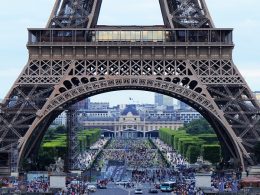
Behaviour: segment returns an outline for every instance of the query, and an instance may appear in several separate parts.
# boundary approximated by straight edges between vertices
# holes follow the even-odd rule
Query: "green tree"
[[[220,162],[221,156],[221,149],[220,145],[216,144],[214,145],[203,145],[202,148],[203,159],[208,161],[212,163],[216,163]]]
[[[208,122],[204,119],[197,119],[199,120],[194,120],[188,124],[185,125],[186,131],[187,133],[192,135],[207,134],[215,133],[213,129]]]
[[[61,133],[59,134],[66,133],[67,131],[65,127],[66,126],[58,126],[56,129],[56,133]]]
[[[200,146],[198,146],[190,145],[188,148],[186,155],[190,163],[196,163],[199,156],[200,156],[201,150]]]

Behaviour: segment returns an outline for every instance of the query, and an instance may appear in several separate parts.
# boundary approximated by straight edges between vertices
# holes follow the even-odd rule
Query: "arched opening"
[[[221,120],[213,111],[211,106],[205,104],[206,100],[205,96],[195,92],[194,91],[193,96],[188,96],[184,89],[190,90],[188,88],[180,87],[179,85],[179,89],[173,89],[175,88],[167,89],[163,88],[162,85],[154,86],[147,86],[146,81],[142,84],[137,82],[134,80],[132,81],[137,83],[133,85],[129,84],[125,84],[120,81],[113,82],[113,85],[107,86],[106,85],[102,88],[92,88],[87,92],[83,90],[81,94],[77,94],[73,96],[65,96],[69,98],[50,110],[46,112],[46,116],[41,119],[36,127],[33,132],[29,136],[27,141],[22,149],[21,153],[20,158],[28,156],[33,152],[33,148],[38,144],[43,137],[48,126],[55,118],[61,111],[57,110],[57,108],[61,108],[65,109],[75,103],[84,99],[95,95],[113,91],[126,90],[131,90],[131,89],[144,91],[148,91],[160,93],[177,99],[189,105],[196,110],[211,124],[215,131],[217,135],[219,140],[229,151],[232,156],[236,159],[242,160],[240,155],[239,150],[228,131],[225,127]],[[97,84],[94,86],[98,86],[102,87],[103,86],[98,83],[102,81],[96,81],[92,80]],[[201,99],[205,100],[200,102],[197,100],[198,96]],[[163,81],[160,82],[163,84]],[[59,98],[58,96],[55,98]],[[200,92],[200,90],[197,91]]]

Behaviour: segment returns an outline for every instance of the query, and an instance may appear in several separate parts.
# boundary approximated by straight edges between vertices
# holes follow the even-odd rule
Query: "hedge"
[[[216,145],[202,145],[202,151],[203,159],[208,161],[212,163],[218,163],[220,161],[221,157],[221,146],[218,144],[214,144]]]
[[[190,145],[188,148],[187,153],[186,151],[186,156],[188,159],[190,163],[196,163],[199,156],[200,156],[201,152],[201,147],[199,146]]]
[[[183,142],[181,147],[180,154],[186,157],[187,151],[189,146],[197,146],[201,147],[202,145],[203,143],[204,145],[204,141],[200,140],[187,140]]]
[[[214,134],[202,134],[194,136],[186,133],[186,131],[182,129],[183,130],[172,130],[168,128],[161,128],[159,131],[159,137],[162,141],[170,146],[176,150],[182,155],[188,159],[190,163],[196,162],[197,158],[201,155],[205,158],[204,159],[209,161],[213,163],[218,162],[219,162],[221,155],[221,148],[219,144],[217,136]],[[211,154],[214,153],[213,157],[212,158]],[[208,149],[209,145],[211,149]],[[204,148],[201,147],[204,146]]]
[[[87,149],[99,139],[101,135],[101,133],[100,129],[91,129],[89,130],[85,130],[81,131],[78,135],[78,139],[80,144],[80,151],[83,151]]]
[[[202,134],[197,136],[200,137],[198,138],[205,140],[207,144],[208,143],[209,144],[218,143],[219,141],[216,134]]]
[[[43,147],[46,148],[56,148],[60,147],[62,148],[67,147],[67,138],[66,134],[58,134],[54,136],[54,139],[50,140],[44,140]]]
[[[88,148],[100,138],[101,133],[100,129],[91,129],[89,130],[84,130],[79,132],[77,136],[79,143],[79,147],[80,151],[83,151],[87,149]],[[48,139],[49,140],[44,140],[43,147],[44,148],[62,148],[67,147],[67,135],[65,134],[56,134],[52,140]]]
[[[178,147],[179,139],[187,137],[188,134],[184,133],[186,134],[180,133],[182,134],[176,134],[174,137],[174,149],[177,150],[178,150]]]

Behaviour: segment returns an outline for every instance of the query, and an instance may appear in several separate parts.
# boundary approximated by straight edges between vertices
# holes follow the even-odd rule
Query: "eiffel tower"
[[[29,37],[27,46],[29,53],[29,59],[27,64],[0,106],[0,156],[9,173],[17,172],[23,159],[30,157],[38,148],[48,127],[57,116],[71,105],[83,99],[98,94],[118,90],[133,89],[151,91],[164,94],[183,101],[201,113],[213,127],[221,143],[228,151],[231,157],[238,161],[243,168],[256,163],[253,154],[253,148],[259,139],[260,129],[259,105],[246,82],[231,59],[234,46],[232,38],[232,29],[223,29],[215,27],[204,0],[159,0],[164,25],[158,26],[101,26],[97,25],[102,0],[56,0],[46,28],[28,29]]]

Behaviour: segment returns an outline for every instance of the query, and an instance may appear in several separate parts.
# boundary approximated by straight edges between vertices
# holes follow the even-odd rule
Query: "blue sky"
[[[28,59],[28,53],[25,46],[27,41],[27,28],[32,27],[45,27],[47,21],[55,0],[29,0],[23,1],[15,0],[13,1],[2,1],[0,9],[0,24],[1,28],[0,45],[0,99],[5,96],[26,63]],[[226,27],[234,28],[234,41],[236,46],[234,52],[234,61],[250,86],[254,90],[260,90],[260,57],[259,53],[260,37],[260,14],[259,10],[260,4],[260,0],[206,0],[213,19],[217,27]],[[159,5],[157,0],[103,0],[103,4],[99,20],[99,24],[115,25],[120,24],[128,25],[129,24],[143,25],[162,24],[162,20]],[[95,100],[105,100],[109,101],[113,104],[118,103],[126,103],[131,96],[138,102],[145,102],[149,103],[153,102],[153,94],[146,92],[130,92],[118,92],[103,94],[93,98]]]

